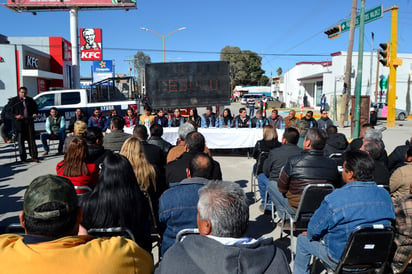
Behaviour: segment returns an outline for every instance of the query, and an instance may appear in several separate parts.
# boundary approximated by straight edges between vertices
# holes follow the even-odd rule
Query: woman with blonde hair
[[[120,151],[120,154],[126,157],[130,162],[132,166],[138,183],[141,190],[148,193],[153,203],[158,203],[156,202],[161,194],[165,189],[164,178],[160,173],[159,168],[150,164],[147,159],[144,153],[143,146],[138,138],[132,137],[126,140],[123,145]]]
[[[271,125],[267,125],[263,127],[263,139],[258,141],[257,142],[254,149],[253,153],[253,157],[257,160],[259,156],[262,152],[268,152],[272,149],[281,146],[281,144],[278,140],[278,137],[277,132],[275,127]],[[256,174],[262,173],[263,161],[259,164],[259,166]]]
[[[67,150],[70,143],[75,137],[82,138],[85,136],[87,128],[87,123],[83,121],[79,120],[74,123],[73,132],[69,134],[68,135],[65,140],[63,148],[63,150],[64,154]]]

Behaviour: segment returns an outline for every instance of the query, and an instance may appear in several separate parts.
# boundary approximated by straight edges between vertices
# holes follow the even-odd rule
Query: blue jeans
[[[269,181],[269,180],[264,173],[260,173],[257,177],[258,181],[258,185],[261,199],[262,203],[262,206],[264,206],[265,202],[265,197],[267,185]],[[268,199],[266,202],[268,204],[272,203],[271,202],[271,200],[269,196]],[[271,206],[267,206],[265,210],[271,210]]]
[[[253,106],[249,106],[249,115],[251,119],[254,115],[255,107]]]
[[[46,132],[42,133],[41,133],[40,137],[44,151],[49,152],[49,146],[47,142],[47,140],[54,134],[50,134]],[[61,153],[63,152],[63,148],[65,137],[66,136],[64,131],[59,131],[56,135],[57,135],[59,139],[58,152]]]
[[[278,214],[278,217],[282,217],[286,211],[290,213],[291,214],[295,214],[295,211],[289,206],[288,199],[279,191],[278,186],[276,181],[269,181],[267,184],[267,188],[270,198],[271,198],[274,205]]]
[[[293,273],[297,274],[310,273],[310,263],[311,255],[313,255],[324,262],[327,265],[335,271],[337,264],[329,258],[326,248],[322,242],[318,241],[311,241],[305,236],[301,234],[298,236],[296,250],[296,255],[294,263],[294,269]]]

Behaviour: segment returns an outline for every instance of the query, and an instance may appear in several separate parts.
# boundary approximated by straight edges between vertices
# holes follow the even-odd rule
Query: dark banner
[[[60,1],[52,0],[8,0],[5,6],[11,9],[18,11],[32,11],[39,10],[68,9],[74,7],[82,9],[86,8],[92,9],[109,8],[114,9],[118,8],[125,9],[136,8],[136,0],[58,0]]]
[[[200,107],[205,106],[230,105],[230,91],[229,62],[223,61],[214,61],[212,62],[187,62],[157,63],[147,64],[145,68],[146,94],[152,107],[156,108],[173,107]]]

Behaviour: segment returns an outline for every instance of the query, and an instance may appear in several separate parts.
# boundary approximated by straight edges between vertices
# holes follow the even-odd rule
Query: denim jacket
[[[176,184],[162,194],[159,200],[159,220],[161,228],[164,230],[161,251],[162,256],[170,246],[171,247],[175,241],[176,236],[179,231],[186,228],[197,228],[197,224],[196,215],[197,217],[198,190],[208,182],[208,179],[196,177],[197,178],[188,178],[181,181],[181,183]]]
[[[340,259],[346,244],[350,235],[358,226],[376,224],[391,225],[395,218],[393,203],[389,194],[384,188],[377,187],[375,182],[350,182],[341,188],[334,191],[326,197],[309,222],[307,233],[307,237],[312,240],[319,240],[323,238],[325,246],[330,258],[336,262]]]

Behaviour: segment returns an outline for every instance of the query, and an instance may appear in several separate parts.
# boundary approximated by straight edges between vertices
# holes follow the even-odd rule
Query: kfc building
[[[32,97],[41,92],[53,89],[71,88],[71,43],[61,37],[7,37],[0,34],[0,106],[5,105],[10,97],[16,96],[18,87],[25,86],[28,88],[28,95]]]

